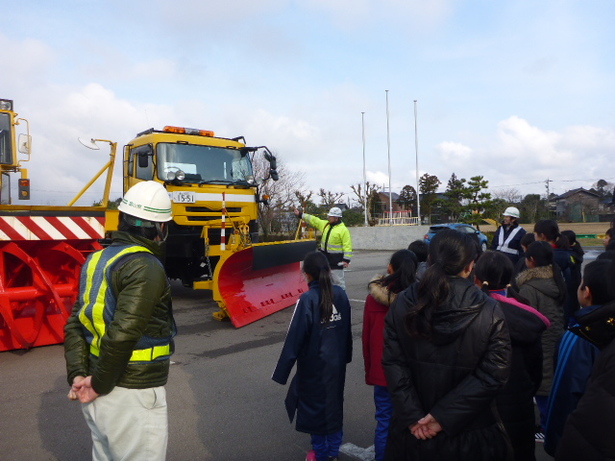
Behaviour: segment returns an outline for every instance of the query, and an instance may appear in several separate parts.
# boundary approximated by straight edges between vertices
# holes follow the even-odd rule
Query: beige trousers
[[[91,431],[93,443],[92,456],[93,461],[165,461],[168,439],[168,420],[165,388],[161,386],[147,389],[129,389],[121,387],[115,387],[111,393],[99,397],[90,403],[82,405],[82,412]]]

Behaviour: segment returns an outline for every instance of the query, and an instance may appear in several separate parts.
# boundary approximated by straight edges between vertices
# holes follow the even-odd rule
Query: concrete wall
[[[430,226],[422,225],[420,226],[392,226],[370,227],[348,227],[352,238],[353,250],[394,250],[405,249],[412,241],[423,238]]]

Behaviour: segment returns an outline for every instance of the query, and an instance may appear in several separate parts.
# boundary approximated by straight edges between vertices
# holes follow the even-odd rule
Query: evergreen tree
[[[416,191],[413,186],[409,185],[405,185],[402,189],[396,202],[402,209],[407,210],[412,210],[414,215],[416,200],[417,196]]]
[[[434,205],[437,199],[436,192],[441,183],[437,176],[426,173],[419,179],[419,189],[421,196],[420,198],[421,208],[431,223],[431,216]]]

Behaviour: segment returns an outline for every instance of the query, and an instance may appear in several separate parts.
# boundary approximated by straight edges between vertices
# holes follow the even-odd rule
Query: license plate
[[[190,191],[174,191],[173,190],[172,197],[173,202],[178,203],[195,203],[195,193]]]

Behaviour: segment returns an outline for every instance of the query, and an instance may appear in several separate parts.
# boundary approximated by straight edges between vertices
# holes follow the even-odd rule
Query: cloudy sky
[[[548,179],[551,192],[562,193],[571,188],[589,187],[599,179],[615,182],[615,122],[615,29],[612,25],[615,3],[611,0],[500,0],[176,0],[172,2],[159,0],[34,0],[2,2],[0,97],[14,100],[18,114],[30,120],[34,154],[28,166],[32,184],[33,204],[64,204],[106,163],[108,150],[92,151],[80,146],[77,137],[110,139],[122,146],[145,128],[178,125],[212,130],[222,137],[244,136],[250,145],[267,145],[290,170],[304,173],[305,188],[316,192],[321,188],[353,196],[349,185],[363,182],[362,111],[365,124],[365,168],[368,181],[388,187],[390,163],[392,191],[397,192],[406,184],[416,185],[415,119],[418,127],[418,173],[437,175],[444,187],[452,173],[463,179],[482,174],[493,192],[515,189],[522,193],[545,193]],[[120,161],[111,198],[121,196]],[[79,204],[89,204],[98,197],[89,194]],[[387,94],[390,134],[387,140]]]

